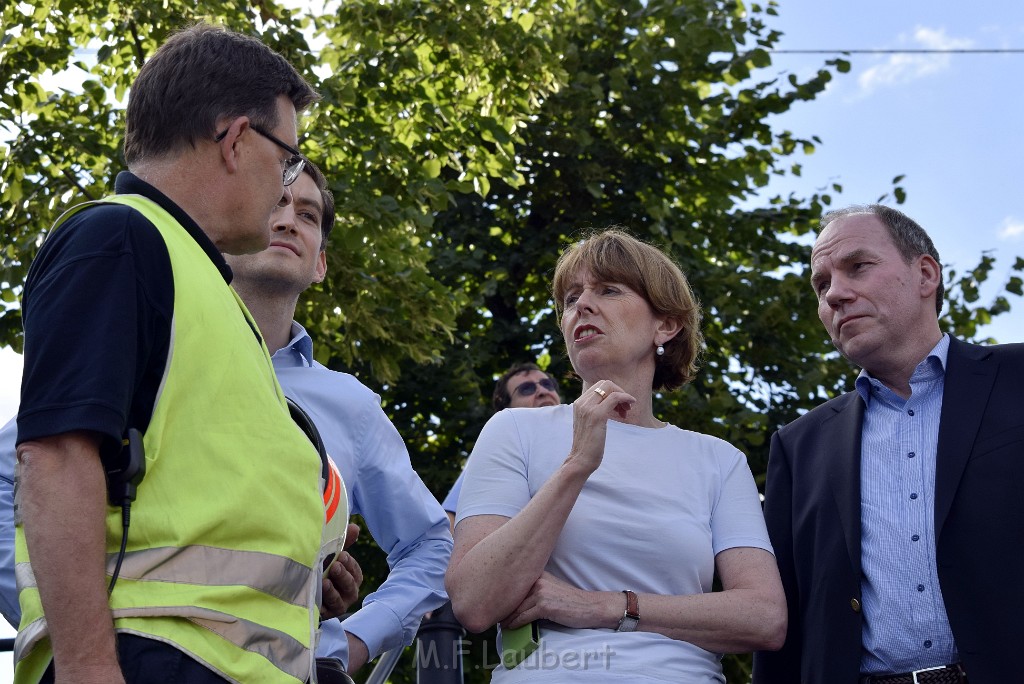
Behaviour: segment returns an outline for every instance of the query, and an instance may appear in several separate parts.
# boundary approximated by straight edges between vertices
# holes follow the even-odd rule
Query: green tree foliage
[[[770,431],[849,384],[853,369],[837,358],[817,320],[804,268],[816,219],[842,189],[836,184],[808,197],[765,195],[772,176],[800,173],[799,155],[813,152],[818,138],[772,129],[771,116],[816,97],[847,62],[833,59],[806,80],[771,71],[770,51],[780,36],[765,25],[778,7],[727,0],[380,0],[346,0],[321,10],[292,10],[272,1],[167,0],[158,4],[43,0],[2,5],[0,47],[0,216],[4,233],[0,293],[7,304],[15,301],[38,243],[65,206],[108,193],[122,164],[120,130],[126,92],[139,67],[172,30],[201,18],[258,36],[287,56],[325,96],[303,121],[302,149],[325,169],[337,196],[339,223],[329,248],[329,279],[305,298],[298,316],[318,340],[319,360],[355,373],[380,392],[424,479],[440,497],[452,483],[487,416],[494,379],[512,362],[537,359],[563,380],[563,395],[571,401],[577,390],[551,308],[548,284],[558,252],[587,229],[617,224],[673,253],[704,303],[705,368],[693,386],[658,398],[658,415],[683,427],[719,435],[746,451],[756,477],[763,478]],[[979,289],[994,265],[987,253],[972,272],[948,274],[947,329],[973,339],[979,326],[1010,309],[1007,294],[1021,295],[1021,276],[1013,275],[990,305],[980,303]],[[474,640],[466,681],[486,680],[488,637]],[[19,310],[0,311],[0,343],[21,347]],[[358,552],[372,589],[387,567],[366,541]],[[62,89],[46,76],[71,69],[85,75],[82,88]],[[748,681],[749,658],[726,658],[729,682]],[[394,681],[413,681],[408,656]],[[891,199],[905,197],[896,178]]]

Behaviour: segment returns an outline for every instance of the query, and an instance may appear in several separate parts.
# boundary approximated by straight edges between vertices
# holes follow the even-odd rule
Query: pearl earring
[[[656,354],[659,356],[663,356],[665,352],[664,346],[659,344],[656,349]]]

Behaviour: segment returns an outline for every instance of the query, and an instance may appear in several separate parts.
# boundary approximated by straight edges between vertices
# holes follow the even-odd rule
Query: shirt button
[[[916,500],[918,497],[917,493],[911,493],[910,498],[912,500]]]
[[[912,410],[908,410],[908,415],[910,416],[914,416],[915,414],[914,410],[910,409]]]
[[[925,586],[922,584],[920,584],[916,586],[918,592],[922,592],[925,590]]]
[[[923,643],[924,647],[927,648],[931,648],[932,646],[932,641],[930,640],[925,640]]]
[[[856,598],[852,598],[850,601],[850,605],[853,611],[859,613],[861,610],[861,605],[860,601]]]
[[[916,455],[916,453],[914,452],[909,452],[908,455],[909,458],[914,458]]]
[[[911,539],[915,542],[919,541],[920,537],[918,536],[920,535],[914,534]]]

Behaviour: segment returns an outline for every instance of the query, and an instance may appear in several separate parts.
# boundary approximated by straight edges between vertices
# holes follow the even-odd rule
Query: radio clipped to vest
[[[130,504],[135,500],[138,486],[145,476],[146,464],[142,433],[137,428],[130,428],[122,442],[122,448],[115,463],[106,469],[109,505],[122,507],[122,539],[116,563],[108,589],[108,595],[112,592],[117,580],[126,550],[128,532],[130,525]]]
[[[135,428],[130,428],[122,442],[122,448],[116,462],[106,469],[109,503],[113,506],[122,506],[135,500],[138,486],[145,476],[146,464],[142,433]]]

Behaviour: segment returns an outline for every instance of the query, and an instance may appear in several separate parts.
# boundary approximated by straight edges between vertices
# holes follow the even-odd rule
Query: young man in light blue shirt
[[[300,294],[313,283],[322,281],[326,272],[326,240],[334,221],[333,199],[319,170],[307,163],[308,170],[292,186],[293,203],[278,209],[272,218],[271,246],[261,253],[227,258],[234,274],[232,283],[254,317],[272,356],[275,372],[287,396],[305,410],[319,430],[328,453],[339,468],[347,489],[350,513],[361,515],[374,539],[387,554],[390,573],[382,585],[366,597],[360,609],[339,624],[337,620],[327,621],[317,654],[339,658],[351,674],[385,650],[412,643],[423,615],[446,601],[443,582],[452,546],[446,515],[413,469],[404,442],[381,408],[379,397],[349,374],[333,371],[314,361],[311,337],[292,319]]]

